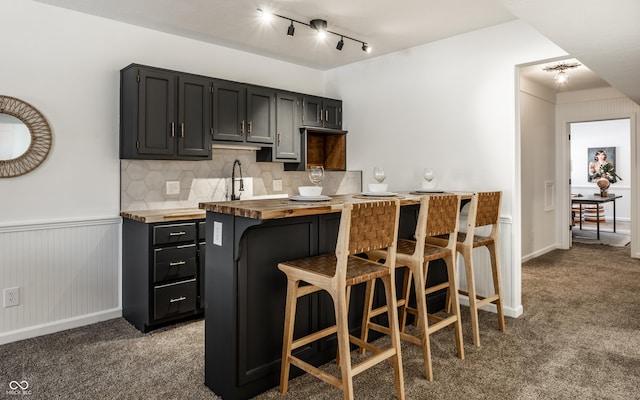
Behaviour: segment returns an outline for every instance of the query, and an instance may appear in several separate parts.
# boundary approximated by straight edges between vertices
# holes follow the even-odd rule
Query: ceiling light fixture
[[[362,50],[368,53],[371,53],[371,47],[364,41],[331,31],[327,30],[327,21],[320,19],[314,19],[307,23],[303,22],[270,12],[258,8],[257,10],[261,13],[265,20],[267,16],[271,17],[273,16],[288,20],[291,22],[288,28],[287,33],[288,36],[293,36],[295,31],[294,22],[311,28],[317,31],[320,36],[328,34],[332,34],[340,37],[340,41],[337,43],[336,50],[342,50],[345,38],[362,44]]]
[[[569,75],[565,71],[569,69],[577,68],[582,64],[578,63],[567,63],[563,62],[553,66],[548,66],[542,69],[548,72],[557,72],[557,75],[553,78],[558,86],[563,86],[568,84],[569,79]]]

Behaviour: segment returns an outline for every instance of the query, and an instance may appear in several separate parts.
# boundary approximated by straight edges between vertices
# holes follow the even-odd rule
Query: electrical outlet
[[[14,306],[18,306],[20,303],[20,288],[18,287],[15,287],[11,288],[5,288],[4,291],[4,306],[5,308]]]
[[[179,195],[180,193],[180,182],[178,181],[167,181],[166,184],[166,194],[169,195]]]
[[[282,191],[282,180],[280,179],[276,179],[272,181],[272,186],[274,191]]]

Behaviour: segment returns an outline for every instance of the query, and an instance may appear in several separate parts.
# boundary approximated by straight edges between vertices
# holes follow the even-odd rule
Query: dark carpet
[[[556,250],[522,264],[522,299],[524,314],[517,319],[507,318],[507,333],[498,332],[496,314],[481,311],[481,348],[472,346],[467,307],[463,306],[465,351],[465,360],[455,357],[453,333],[449,328],[432,335],[432,352],[435,382],[429,382],[424,379],[421,352],[416,345],[402,343],[406,395],[411,399],[640,399],[640,260],[629,258],[629,247],[577,244],[570,250]],[[203,321],[188,322],[143,335],[121,318],[105,322],[0,346],[0,398],[61,399],[213,399],[218,398],[204,384],[204,366]],[[390,399],[395,397],[391,364],[383,363],[353,379],[358,399]],[[260,395],[256,399],[334,399],[342,397],[338,390],[306,374],[292,380],[288,395],[282,395],[274,389]],[[28,382],[30,395],[11,394],[10,381]],[[337,367],[331,363],[322,367],[337,374]]]

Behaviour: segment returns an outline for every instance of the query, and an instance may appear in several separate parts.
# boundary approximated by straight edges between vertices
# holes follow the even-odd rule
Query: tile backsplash
[[[311,185],[306,171],[284,171],[283,163],[255,162],[255,152],[250,150],[213,149],[212,160],[193,161],[143,160],[121,160],[121,211],[128,211],[152,209],[197,208],[200,202],[225,201],[231,193],[231,177],[234,160],[238,159],[241,163],[245,190],[241,195],[241,200],[259,196],[281,196],[297,194],[297,186]],[[362,190],[362,171],[326,171],[323,183],[323,193],[328,195],[354,193]],[[167,195],[166,186],[167,181],[178,181],[180,187],[179,194]],[[273,191],[273,180],[282,180],[282,191]]]

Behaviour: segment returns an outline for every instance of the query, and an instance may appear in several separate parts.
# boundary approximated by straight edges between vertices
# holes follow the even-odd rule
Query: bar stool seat
[[[460,359],[464,359],[464,352],[456,274],[456,239],[458,228],[460,205],[460,195],[436,195],[422,197],[415,234],[415,240],[398,239],[396,266],[406,266],[404,278],[402,297],[397,303],[400,307],[400,338],[422,347],[426,380],[433,381],[433,376],[430,345],[430,335],[448,326],[453,325],[457,354]],[[370,320],[387,310],[389,303],[375,309],[372,308],[374,286],[372,282],[367,282],[367,298],[363,319],[362,340],[367,342],[369,329],[388,334],[389,328]],[[447,317],[436,316],[427,311],[426,295],[447,289]],[[437,285],[426,287],[429,262],[443,259],[447,267],[447,281]],[[405,332],[407,312],[416,316],[420,335],[415,336]],[[450,238],[444,244],[433,244],[425,242],[428,236],[444,235]],[[387,254],[380,250],[367,252],[368,257],[374,259],[385,258]],[[416,307],[411,307],[409,303],[410,289],[413,283],[416,296]],[[435,321],[429,324],[428,320]]]
[[[291,364],[342,390],[344,399],[354,399],[353,377],[387,359],[393,364],[397,399],[405,399],[399,332],[394,275],[400,202],[396,200],[344,203],[335,254],[325,254],[279,263],[277,267],[287,275],[287,290],[281,366],[280,393],[288,392],[289,373]],[[390,347],[385,349],[364,342],[349,333],[348,317],[350,286],[380,278],[384,285],[386,298],[390,305],[388,318],[392,322]],[[333,300],[336,324],[293,340],[297,299],[321,290],[328,292]],[[293,350],[333,334],[337,334],[338,348],[337,361],[340,367],[340,379],[293,355]],[[355,365],[351,365],[350,343],[366,347],[373,355]],[[386,249],[389,255],[384,264],[354,256],[375,249]]]

